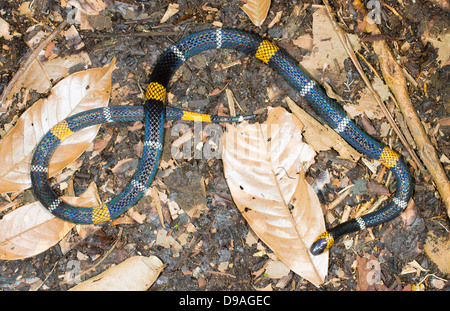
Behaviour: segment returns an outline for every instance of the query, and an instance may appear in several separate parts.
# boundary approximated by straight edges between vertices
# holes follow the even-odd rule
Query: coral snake
[[[145,105],[113,106],[86,111],[69,117],[55,125],[42,139],[38,145],[32,158],[31,169],[32,186],[38,199],[55,216],[74,223],[100,223],[117,217],[133,205],[143,194],[150,185],[156,173],[162,149],[163,139],[163,125],[166,120],[199,120],[205,122],[237,122],[254,116],[227,117],[206,115],[172,108],[165,105],[166,92],[170,79],[177,68],[189,58],[203,51],[222,48],[238,50],[254,56],[270,66],[274,70],[283,76],[300,94],[326,123],[338,133],[357,150],[378,161],[391,170],[396,178],[396,191],[390,203],[381,209],[345,222],[321,234],[310,247],[310,253],[317,255],[329,249],[337,238],[349,233],[372,227],[393,219],[405,209],[411,196],[412,180],[408,168],[396,152],[371,138],[358,128],[346,115],[334,100],[329,98],[318,84],[304,72],[294,60],[273,43],[258,36],[242,31],[230,29],[212,29],[190,35],[173,45],[157,62],[150,77],[150,82],[147,88]],[[145,121],[145,133],[143,150],[139,168],[129,184],[119,195],[107,203],[91,208],[84,208],[72,206],[60,199],[50,187],[48,179],[48,167],[51,156],[60,143],[74,132],[92,125],[113,122],[140,121]]]

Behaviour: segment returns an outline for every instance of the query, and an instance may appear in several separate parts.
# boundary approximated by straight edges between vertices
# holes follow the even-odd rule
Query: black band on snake
[[[258,36],[237,30],[225,29],[213,29],[193,34],[183,39],[174,45],[162,56],[154,67],[146,93],[146,100],[144,106],[116,106],[90,110],[70,117],[60,122],[45,135],[37,147],[32,160],[31,175],[34,192],[42,204],[57,217],[76,223],[100,223],[117,217],[133,205],[143,194],[150,185],[156,173],[161,154],[163,139],[163,125],[166,120],[199,120],[205,122],[237,122],[254,116],[226,117],[212,116],[175,109],[165,105],[166,91],[172,75],[183,62],[202,51],[221,48],[238,50],[254,56],[267,64],[286,79],[306,100],[322,119],[357,150],[380,162],[392,171],[396,179],[396,192],[389,204],[376,211],[341,224],[320,235],[309,249],[312,254],[317,255],[329,249],[336,239],[346,234],[375,226],[388,221],[399,215],[407,205],[411,195],[412,181],[408,168],[396,152],[372,139],[357,127],[345,114],[335,101],[329,98],[318,84],[303,71],[296,62],[274,44]],[[61,200],[50,187],[48,180],[48,167],[51,156],[60,143],[74,132],[86,127],[102,123],[134,121],[143,120],[145,124],[144,146],[139,169],[125,190],[111,201],[93,208],[84,208],[72,206]]]

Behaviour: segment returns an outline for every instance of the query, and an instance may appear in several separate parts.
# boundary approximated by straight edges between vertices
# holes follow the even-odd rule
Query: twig
[[[219,275],[225,276],[233,278],[236,278],[236,276],[228,273],[215,271],[210,270],[206,270],[207,274],[208,273]]]
[[[334,20],[332,12],[327,0],[324,0],[325,6],[327,10],[328,16],[345,49],[357,70],[361,77],[365,83],[368,89],[374,97],[383,113],[386,117],[389,123],[412,158],[421,171],[423,175],[426,175],[426,170],[400,130],[392,117],[390,113],[384,104],[381,100],[379,96],[373,88],[371,83],[365,74],[358,60],[348,39],[342,29],[338,26]]]
[[[149,31],[147,32],[138,32],[116,33],[109,33],[101,34],[88,32],[84,33],[85,36],[93,38],[100,38],[121,37],[143,37],[164,36],[174,36],[179,35],[179,32],[169,31]]]
[[[396,98],[400,110],[405,117],[408,128],[416,143],[420,158],[431,175],[434,181],[447,210],[447,213],[450,217],[450,184],[433,144],[431,143],[418,115],[416,110],[413,105],[409,96],[405,77],[402,68],[397,62],[385,40],[381,40],[372,42],[373,50],[378,57],[383,76],[387,84]],[[367,12],[360,0],[354,0],[353,4],[356,10],[365,22],[365,31],[374,34],[380,34],[381,32],[377,25],[372,23],[367,22]]]
[[[338,195],[338,196],[334,201],[327,205],[327,210],[333,209],[335,207],[339,204],[349,195],[351,191],[351,187],[353,187],[353,185],[352,185],[343,190],[346,190],[344,191]]]
[[[50,35],[37,46],[35,50],[30,51],[25,55],[23,64],[21,65],[19,69],[3,91],[3,92],[0,98],[0,114],[6,111],[7,107],[2,106],[6,101],[7,97],[17,82],[21,77],[21,76],[25,74],[35,59],[39,54],[43,48],[44,48],[55,38],[64,27],[68,24],[67,21],[63,21]]]
[[[57,261],[53,266],[51,270],[46,277],[37,288],[36,288],[32,291],[38,291],[45,283],[48,279],[55,269],[57,265],[58,263],[59,265],[59,261]]]

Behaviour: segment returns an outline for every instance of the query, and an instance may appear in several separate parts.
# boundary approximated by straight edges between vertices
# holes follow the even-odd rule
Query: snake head
[[[327,231],[325,231],[316,239],[310,248],[310,250],[311,254],[315,255],[319,255],[324,252],[328,250],[334,243],[334,239],[332,235]]]

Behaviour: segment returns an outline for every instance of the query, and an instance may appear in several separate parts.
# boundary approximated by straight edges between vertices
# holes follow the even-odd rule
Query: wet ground
[[[248,226],[233,202],[223,174],[223,165],[220,159],[196,159],[193,147],[191,156],[172,161],[171,144],[179,137],[170,130],[173,126],[170,122],[166,126],[165,144],[162,158],[164,166],[158,173],[156,186],[185,211],[175,219],[163,202],[164,229],[150,197],[142,198],[133,209],[144,217],[140,224],[131,215],[121,224],[107,224],[95,227],[92,233],[81,239],[75,229],[67,239],[70,246],[67,250],[59,244],[32,258],[0,262],[0,289],[5,290],[65,290],[71,287],[64,277],[74,264],[82,271],[88,270],[100,260],[100,264],[81,278],[86,279],[134,255],[157,255],[167,266],[150,290],[252,290],[270,287],[274,290],[319,290],[292,271],[280,280],[264,276],[264,268],[269,259],[267,255],[257,256],[261,250],[272,252],[259,240],[252,241]],[[95,20],[91,20],[94,30],[78,30],[94,67],[101,67],[116,58],[118,67],[112,76],[113,92],[110,105],[140,104],[149,74],[159,55],[173,43],[191,33],[213,27],[212,23],[220,21],[222,26],[247,30],[277,40],[278,44],[299,61],[308,52],[292,44],[292,39],[311,32],[313,7],[306,1],[277,1],[271,5],[268,18],[261,28],[255,27],[240,8],[241,1],[178,1],[180,11],[161,25],[160,20],[167,8],[168,1],[123,1],[133,10],[121,8],[118,3],[105,9]],[[325,290],[444,290],[449,288],[449,274],[442,272],[423,250],[429,236],[448,238],[449,222],[444,205],[432,183],[412,167],[415,182],[413,198],[416,204],[407,215],[357,235],[351,234],[331,249],[327,279],[321,288]],[[421,37],[430,24],[437,33],[448,27],[449,13],[427,1],[407,1],[384,1],[382,32],[390,38],[389,43],[399,56],[400,62],[418,84],[409,90],[412,100],[440,155],[450,158],[449,131],[449,67],[438,63],[439,52],[430,44],[422,41]],[[180,68],[170,87],[170,105],[208,113],[229,112],[224,87],[231,89],[244,114],[269,106],[287,106],[283,99],[288,96],[314,115],[301,97],[278,75],[255,59],[233,51],[208,51],[194,58]],[[137,147],[143,136],[138,124],[103,125],[98,135],[98,141],[107,138],[106,146],[99,155],[88,150],[81,158],[82,165],[73,177],[75,194],[82,193],[93,179],[97,184],[104,202],[114,196],[102,186],[107,185],[117,191],[122,190],[139,163]],[[365,181],[369,175],[366,165],[341,161],[334,150],[320,152],[308,174],[308,180],[312,182],[327,170],[332,182],[325,184],[318,194],[323,205],[333,202],[347,183],[361,186],[333,210],[333,225],[338,223],[346,205],[354,206],[376,196]],[[0,4],[0,15],[18,33],[25,34],[30,26],[41,23],[43,28],[54,29],[56,13],[66,19],[67,14],[58,1],[36,0],[31,17],[18,12],[21,1]],[[20,36],[10,40],[0,39],[3,49],[0,61],[0,92],[19,68],[17,64],[28,50]],[[42,95],[31,92],[24,107],[20,95],[2,117],[3,127],[11,122]],[[345,17],[345,31],[355,32],[356,22],[350,3],[333,1],[333,7]],[[355,75],[352,93],[344,93],[344,86],[328,81],[334,90],[346,100],[350,100],[364,83]],[[28,190],[15,197],[22,205],[33,200],[32,190]],[[381,120],[371,120],[379,138],[387,142],[396,141],[394,135],[382,139],[379,135]],[[413,260],[426,270],[402,273]],[[156,241],[158,235],[174,238],[170,248]],[[369,48],[361,52],[376,68],[377,60]],[[279,10],[283,12],[280,22],[269,29],[267,25]],[[378,275],[378,282],[366,282],[369,273]],[[350,63],[345,63],[342,70],[355,72]],[[276,91],[269,101],[267,88]],[[407,41],[409,49],[400,50]],[[265,120],[262,113],[257,121]],[[239,60],[237,65],[225,66]],[[392,146],[402,149],[398,142]],[[450,162],[443,162],[447,170]],[[122,164],[122,159],[133,159]]]

